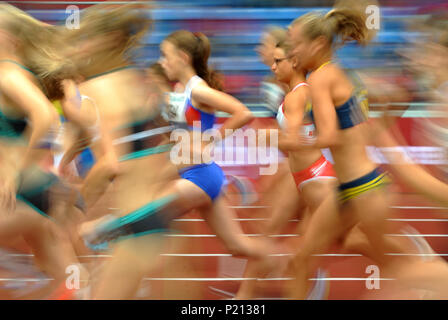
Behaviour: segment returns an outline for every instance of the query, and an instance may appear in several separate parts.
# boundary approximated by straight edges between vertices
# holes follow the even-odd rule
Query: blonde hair
[[[276,26],[270,26],[265,29],[265,34],[273,38],[276,45],[279,43],[286,41],[287,37],[287,30],[283,28]]]
[[[288,56],[291,49],[291,46],[289,42],[285,40],[276,44],[276,48],[278,48],[282,49],[285,53],[286,56]]]
[[[366,21],[367,17],[364,10],[366,5],[364,1],[360,1],[355,2],[351,1],[339,1],[332,10],[325,14],[312,12],[302,16],[293,21],[292,26],[300,24],[303,27],[304,33],[311,41],[321,36],[325,37],[331,46],[339,39],[343,45],[346,41],[354,40],[362,45],[366,45],[373,37],[375,32],[369,30],[366,25]],[[364,2],[365,6],[361,5]]]
[[[61,94],[57,86],[52,79],[64,77],[68,77],[75,72],[74,64],[70,60],[65,58],[58,49],[62,47],[62,43],[59,43],[58,31],[56,27],[45,24],[17,8],[8,4],[2,3],[0,6],[0,27],[4,29],[20,41],[20,45],[18,49],[18,54],[27,68],[35,73],[43,86],[42,91],[51,99]]]
[[[81,17],[81,24],[79,30],[73,31],[67,33],[67,38],[77,43],[82,38],[92,39],[110,34],[116,32],[120,35],[119,40],[114,46],[105,48],[99,47],[96,52],[92,53],[91,59],[96,63],[100,65],[106,61],[111,61],[118,58],[127,61],[133,56],[138,48],[142,45],[141,41],[152,25],[152,21],[142,6],[136,6],[135,4],[119,5],[121,6],[106,4],[93,5],[86,9]],[[77,65],[83,65],[82,61],[77,61]]]

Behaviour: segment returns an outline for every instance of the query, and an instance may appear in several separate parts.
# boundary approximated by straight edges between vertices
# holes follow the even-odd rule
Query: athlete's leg
[[[281,189],[281,195],[274,198],[269,209],[272,213],[264,227],[263,233],[266,235],[271,235],[280,233],[290,220],[300,212],[299,208],[303,209],[304,205],[302,199],[297,191],[297,187],[291,174],[287,174],[282,176],[278,181],[278,186],[273,187],[273,192],[279,192]],[[256,290],[257,280],[244,280],[241,283],[236,296],[237,299],[248,299],[253,298]],[[249,259],[247,263],[244,278],[252,279],[262,277],[263,271],[257,260]],[[302,210],[302,216],[305,216],[304,210]]]
[[[311,271],[311,264],[313,260],[313,254],[322,253],[326,251],[330,245],[336,242],[349,228],[355,224],[353,216],[345,215],[341,215],[339,211],[339,202],[335,192],[331,192],[312,215],[310,221],[297,249],[291,265],[294,279],[287,289],[291,294],[294,299],[304,299],[308,293],[309,285],[309,278]]]
[[[164,239],[163,233],[156,233],[135,238],[130,238],[119,242],[114,246],[113,257],[106,263],[95,284],[92,290],[92,298],[100,300],[116,300],[133,299],[140,285],[141,281],[144,277],[158,262],[159,256],[163,249]]]

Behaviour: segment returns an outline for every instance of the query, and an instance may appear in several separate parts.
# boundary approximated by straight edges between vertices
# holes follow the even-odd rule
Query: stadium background
[[[334,1],[242,0],[193,0],[189,1],[155,1],[150,14],[154,21],[154,30],[145,39],[143,49],[136,62],[144,67],[158,59],[160,41],[172,31],[179,29],[204,32],[211,39],[212,53],[210,64],[225,76],[225,90],[247,104],[257,117],[250,127],[261,128],[273,125],[270,112],[264,107],[260,96],[259,85],[263,78],[269,74],[269,69],[261,63],[255,51],[265,27],[272,25],[285,27],[295,18],[311,10],[329,10]],[[410,93],[410,98],[395,105],[408,109],[404,112],[398,112],[398,125],[412,149],[416,161],[431,167],[436,161],[447,161],[446,152],[429,145],[422,145],[419,132],[422,119],[435,116],[429,113],[420,88],[417,83],[403,72],[403,62],[396,50],[425,35],[409,30],[409,22],[442,8],[448,8],[446,1],[434,1],[430,4],[420,1],[381,1],[381,28],[372,44],[364,49],[351,43],[337,52],[338,59],[346,68],[358,70],[371,70]],[[175,226],[180,232],[175,245],[167,248],[160,265],[142,284],[141,297],[155,299],[216,299],[231,298],[236,291],[243,274],[245,260],[231,257],[197,214],[193,212],[175,221]],[[390,298],[401,299],[421,297],[422,293],[397,291],[392,281],[381,281],[381,290],[367,290],[365,285],[366,267],[372,264],[368,259],[357,255],[340,253],[338,248],[333,248],[332,254],[324,255],[321,267],[325,271],[310,280],[316,282],[314,299],[365,299]],[[392,219],[398,232],[392,236],[401,236],[398,229],[406,224],[415,228],[419,233],[409,238],[425,238],[434,251],[446,258],[448,254],[448,221],[441,214],[447,210],[426,202],[398,182],[393,188],[397,196]],[[65,8],[72,3],[81,9],[102,1],[7,1],[43,21],[55,24],[63,24],[68,16]],[[251,235],[256,234],[264,216],[256,205],[243,206],[236,196],[234,204],[246,234]],[[227,173],[249,177],[256,189],[271,178],[257,175],[259,165],[227,166],[223,165]],[[264,297],[274,298],[279,297],[279,290],[284,280],[273,279],[259,282],[266,290]],[[295,220],[281,235],[285,241],[297,241],[300,236],[295,233]],[[0,285],[0,291],[5,299],[14,285],[4,280]],[[83,257],[86,262],[107,259],[107,254],[94,257]],[[371,101],[372,117],[376,114],[375,101]],[[19,256],[16,251],[14,259],[28,259],[27,255]],[[9,271],[0,268],[4,279]],[[423,254],[417,250],[410,254]],[[20,281],[15,284],[20,287]]]

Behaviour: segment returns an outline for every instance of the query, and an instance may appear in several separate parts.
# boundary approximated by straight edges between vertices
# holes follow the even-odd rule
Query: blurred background
[[[266,27],[273,26],[287,27],[296,17],[312,10],[328,11],[335,2],[330,0],[169,0],[150,2],[155,8],[150,13],[155,22],[153,31],[145,40],[145,46],[137,62],[147,65],[159,58],[159,45],[163,38],[171,32],[178,29],[203,32],[211,39],[212,48],[211,65],[225,76],[225,90],[255,108],[262,107],[259,94],[259,83],[269,72],[269,68],[262,64],[255,50]],[[422,101],[411,79],[403,73],[403,62],[396,50],[425,36],[424,32],[412,30],[411,26],[420,20],[424,20],[429,14],[448,7],[448,2],[441,0],[426,1],[408,0],[384,0],[379,2],[381,11],[381,20],[380,29],[372,44],[364,48],[351,43],[338,51],[338,58],[348,69],[374,69],[378,72],[387,71],[383,76],[392,77],[394,82],[406,87],[413,88],[413,101]],[[7,1],[12,4],[27,11],[38,19],[54,24],[63,24],[69,15],[65,8],[72,3],[82,9],[102,1],[29,1]],[[125,3],[133,1],[113,1],[119,3]]]
[[[424,28],[419,24],[437,14],[442,14],[440,21],[446,25],[447,20],[443,13],[448,11],[448,2],[444,0],[421,1],[415,0],[380,0],[379,4],[381,16],[380,29],[371,44],[364,48],[350,43],[337,51],[337,60],[348,69],[367,74],[378,99],[373,98],[370,102],[371,118],[380,115],[381,103],[392,100],[399,129],[405,139],[406,148],[413,160],[423,165],[439,177],[448,180],[448,130],[446,112],[446,99],[442,109],[438,109],[440,102],[429,94],[436,89],[427,83],[427,76],[437,67],[422,65],[431,60],[431,53],[424,46],[434,34],[434,29]],[[147,12],[154,21],[153,31],[145,40],[141,53],[135,60],[140,66],[148,66],[159,58],[159,43],[172,31],[180,29],[203,32],[209,37],[212,47],[210,64],[225,76],[225,91],[237,97],[251,109],[257,118],[250,126],[257,128],[266,128],[273,124],[272,112],[267,109],[260,90],[260,84],[270,73],[269,67],[263,64],[256,51],[268,26],[286,27],[296,18],[312,10],[329,11],[335,1],[325,0],[168,0],[150,2],[154,8]],[[151,281],[151,298],[219,299],[232,297],[239,284],[238,280],[220,281],[227,278],[240,279],[243,275],[245,261],[230,256],[215,238],[205,239],[191,237],[187,242],[184,238],[183,247],[179,254],[172,253],[164,255],[174,261],[174,268],[164,267],[163,274],[172,280],[160,281],[160,273],[155,273],[157,281]],[[426,239],[434,252],[448,260],[448,219],[442,215],[448,208],[437,207],[418,196],[405,185],[398,183],[393,191],[401,197],[392,207],[395,211],[392,221],[398,230],[405,221],[421,233],[413,235],[411,239]],[[316,299],[324,298],[333,299],[388,298],[381,292],[366,292],[363,281],[366,267],[372,262],[364,257],[340,254],[327,257],[326,276],[340,281],[329,282],[322,287],[315,286],[321,292]],[[64,24],[71,12],[66,12],[67,5],[75,5],[82,9],[103,1],[7,1],[43,21],[54,24]],[[220,163],[226,173],[249,177],[258,189],[261,184],[269,186],[270,177],[259,177],[257,166],[230,166]],[[253,220],[263,216],[257,216],[256,206],[234,206],[242,222],[245,233],[254,234],[256,229]],[[202,223],[196,223],[198,216],[193,213],[178,221],[179,229],[188,234],[211,234],[210,230]],[[196,277],[211,279],[202,282],[183,280],[178,277]],[[293,226],[287,230],[287,236],[294,240],[296,236]],[[278,296],[277,286],[269,282],[273,297]],[[442,52],[437,61],[446,66]],[[448,90],[446,86],[440,89],[445,98]],[[392,298],[416,298],[401,294]],[[434,253],[418,252],[423,256],[430,256]],[[122,4],[132,1],[113,1]],[[383,158],[376,161],[382,163]]]

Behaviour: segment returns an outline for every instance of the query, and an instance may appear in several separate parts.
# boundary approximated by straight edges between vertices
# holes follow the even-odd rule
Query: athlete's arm
[[[111,141],[108,131],[101,127],[101,122],[99,118],[99,114],[94,103],[89,99],[79,99],[75,82],[71,80],[64,80],[62,83],[64,90],[64,98],[61,104],[65,115],[67,119],[77,127],[77,133],[74,142],[65,153],[60,166],[62,172],[67,168],[68,164],[85,149],[89,147],[97,134],[98,134],[102,137],[99,141],[101,150],[101,154],[105,154],[113,148],[109,148]]]
[[[248,123],[253,119],[253,115],[249,109],[237,99],[223,92],[214,89],[205,84],[200,84],[196,86],[192,92],[192,98],[199,103],[212,107],[218,111],[226,112],[232,116],[226,120],[219,129],[220,136],[223,139],[232,134],[234,132],[226,133],[226,129],[235,130],[242,127]]]
[[[376,134],[375,141],[377,146],[389,148],[389,151],[383,152],[388,161],[391,172],[395,175],[408,186],[409,186],[424,196],[431,200],[439,203],[444,206],[448,206],[448,184],[444,183],[433,176],[429,173],[421,166],[412,162],[410,158],[404,154],[397,141],[384,127],[385,126],[378,121],[374,121],[372,125]],[[382,128],[378,128],[378,126],[382,126]],[[401,140],[405,139],[397,138]]]
[[[100,135],[96,143],[99,143],[101,156],[86,176],[81,192],[86,202],[88,208],[94,205],[99,198],[103,195],[110,183],[119,173],[119,167],[118,158],[113,143],[113,139],[110,133],[112,129],[111,129],[106,117],[102,115],[102,110],[107,110],[107,108],[112,108],[116,102],[113,94],[110,94],[109,90],[105,90],[99,83],[98,85],[90,88],[91,94],[86,94],[94,99],[98,112],[100,120],[98,122]],[[90,103],[90,101],[83,101],[83,103]]]
[[[92,119],[89,115],[85,115],[82,111],[81,101],[79,99],[75,82],[72,80],[65,80],[61,83],[64,90],[64,98],[61,102],[61,104],[65,117],[71,122],[75,124],[79,127],[88,127],[94,124],[96,119]],[[93,105],[89,110],[94,108]]]
[[[16,104],[29,119],[31,124],[30,126],[31,132],[27,148],[23,156],[21,164],[21,168],[25,168],[36,161],[35,156],[34,149],[38,147],[40,141],[49,131],[52,125],[56,124],[57,118],[57,114],[53,106],[40,89],[20,72],[17,70],[11,69],[0,77],[0,91]]]
[[[313,146],[317,148],[326,148],[334,146],[339,143],[339,130],[335,108],[331,95],[331,84],[328,78],[322,72],[313,74],[309,77],[308,82],[309,83],[313,107],[313,112],[316,126],[317,138]]]
[[[283,107],[284,113],[286,120],[286,126],[285,133],[280,135],[279,144],[279,149],[286,151],[293,151],[301,148],[300,137],[299,133],[303,122],[304,115],[308,89],[304,87],[302,87],[286,96]]]

